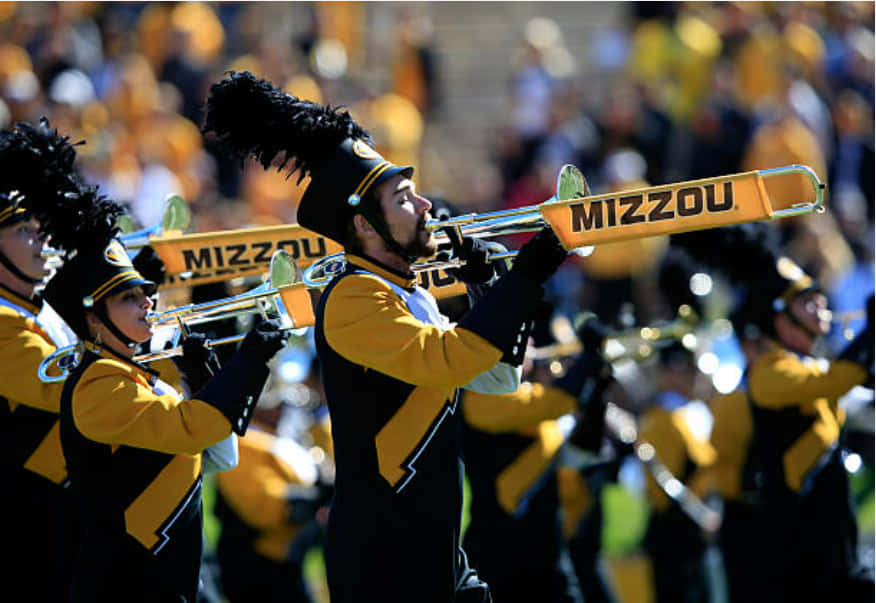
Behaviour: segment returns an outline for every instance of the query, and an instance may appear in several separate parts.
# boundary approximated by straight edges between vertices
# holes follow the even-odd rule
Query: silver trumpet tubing
[[[677,318],[671,321],[640,327],[635,327],[608,337],[603,344],[602,353],[606,361],[611,362],[627,359],[643,362],[652,356],[659,342],[674,340],[682,341],[687,335],[693,335],[700,321],[696,312],[690,305],[684,304],[678,307]],[[534,360],[557,361],[565,357],[577,355],[582,351],[581,343],[577,339],[570,341],[553,344],[532,349],[526,356]]]
[[[177,327],[184,338],[192,325],[256,314],[266,317],[289,317],[281,299],[281,289],[300,281],[301,273],[287,252],[278,249],[272,257],[268,280],[254,289],[239,295],[198,304],[191,304],[148,315],[146,321],[153,327]],[[60,348],[43,360],[38,369],[38,376],[43,383],[54,383],[64,381],[71,370],[77,367],[85,347],[80,343]],[[133,361],[144,363],[181,355],[183,346],[175,345],[169,349],[150,352],[134,356]],[[214,347],[241,341],[247,335],[243,333],[206,342],[207,347]],[[290,321],[283,327],[289,330],[295,328]],[[179,337],[174,337],[174,344],[178,343]]]

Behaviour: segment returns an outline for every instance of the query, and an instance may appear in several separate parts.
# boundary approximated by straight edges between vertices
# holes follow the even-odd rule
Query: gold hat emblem
[[[366,159],[383,159],[374,149],[369,146],[361,139],[357,139],[353,142],[352,149],[354,153],[361,158]]]
[[[105,249],[104,257],[109,264],[122,267],[131,267],[132,265],[130,258],[124,248],[119,241],[113,240]]]

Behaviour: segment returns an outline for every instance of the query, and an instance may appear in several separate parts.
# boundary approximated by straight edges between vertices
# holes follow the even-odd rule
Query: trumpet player
[[[121,206],[98,195],[97,189],[78,181],[58,199],[32,198],[22,201],[53,236],[53,243],[66,252],[63,265],[45,287],[44,296],[81,340],[80,358],[66,378],[60,398],[60,439],[69,474],[77,528],[72,583],[67,601],[195,601],[198,591],[202,544],[202,512],[200,496],[203,472],[229,469],[238,460],[234,434],[245,433],[253,405],[268,375],[266,362],[283,344],[285,336],[271,320],[257,326],[247,335],[233,359],[223,368],[211,374],[208,352],[203,340],[193,337],[186,342],[180,368],[194,394],[188,400],[158,379],[153,370],[132,360],[137,346],[153,335],[147,319],[155,286],[136,270],[116,237]]]
[[[378,154],[368,133],[343,112],[299,100],[246,73],[234,73],[211,88],[204,127],[241,158],[253,155],[269,168],[280,151],[311,180],[298,208],[298,223],[345,246],[348,267],[323,291],[316,313],[315,336],[331,423],[337,473],[327,531],[326,572],[332,601],[490,601],[488,588],[468,566],[459,542],[462,495],[462,470],[459,456],[457,389],[465,386],[488,391],[514,391],[519,383],[515,356],[522,356],[525,341],[523,331],[542,293],[542,284],[567,257],[551,230],[542,231],[521,249],[513,268],[488,289],[456,326],[439,313],[434,297],[415,284],[411,263],[436,251],[435,239],[425,227],[432,204],[415,190],[412,166],[393,166]],[[473,241],[459,241],[458,250],[478,279],[494,275]]]
[[[7,558],[0,573],[7,585],[24,587],[34,600],[47,601],[63,600],[70,580],[72,524],[69,520],[68,476],[61,450],[58,425],[61,385],[41,383],[37,376],[37,366],[57,348],[71,343],[76,339],[63,322],[36,292],[51,272],[41,253],[48,244],[40,223],[22,203],[25,198],[53,198],[63,195],[73,173],[74,148],[51,129],[47,121],[36,127],[22,122],[0,134],[0,260],[0,427],[4,451],[0,472],[5,494],[0,505],[3,516],[7,518],[5,535],[15,545],[15,553]]]
[[[463,446],[466,470],[472,492],[471,519],[463,541],[472,563],[488,582],[497,601],[513,602],[544,601],[574,603],[584,600],[563,532],[559,491],[558,466],[565,450],[566,433],[560,417],[596,424],[595,449],[601,439],[602,393],[611,381],[611,370],[600,354],[604,331],[594,317],[577,333],[584,349],[562,376],[549,383],[525,382],[513,394],[495,395],[466,391],[461,398],[463,414]]]
[[[868,300],[868,326],[832,361],[816,358],[819,343],[831,326],[826,297],[816,282],[790,258],[783,256],[766,228],[749,226],[719,229],[713,233],[707,249],[733,249],[735,261],[704,255],[702,259],[723,271],[741,292],[735,314],[744,320],[748,367],[746,374],[752,421],[751,457],[761,477],[757,486],[762,512],[757,542],[747,544],[757,548],[756,558],[767,560],[759,577],[763,587],[748,600],[777,602],[792,601],[871,601],[874,593],[872,572],[864,568],[857,555],[858,530],[843,458],[842,442],[845,413],[838,400],[854,386],[873,381],[873,299]]]
[[[699,375],[692,353],[679,342],[674,342],[658,350],[656,393],[648,403],[640,419],[640,437],[653,445],[656,456],[673,475],[700,497],[706,493],[707,484],[698,470],[714,463],[714,450],[707,441],[694,432],[686,417],[686,404],[697,397]],[[647,473],[646,490],[651,512],[644,540],[644,547],[650,558],[653,572],[655,599],[657,603],[705,603],[710,600],[709,584],[706,572],[705,555],[707,542],[701,527],[685,513],[679,504],[668,497],[652,475]]]

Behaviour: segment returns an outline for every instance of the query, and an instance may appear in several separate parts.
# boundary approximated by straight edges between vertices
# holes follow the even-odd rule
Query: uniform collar
[[[155,384],[159,377],[159,373],[143,364],[126,357],[107,347],[98,345],[90,341],[86,341],[84,344],[87,350],[99,356],[120,362],[132,372],[141,372],[151,385]]]
[[[1,297],[21,307],[35,315],[39,314],[42,304],[42,300],[39,296],[35,296],[28,299],[16,293],[4,285],[0,283],[0,297]]]
[[[375,274],[402,288],[409,290],[413,290],[416,285],[416,275],[411,271],[403,272],[390,267],[373,258],[348,254],[347,259],[348,264]]]

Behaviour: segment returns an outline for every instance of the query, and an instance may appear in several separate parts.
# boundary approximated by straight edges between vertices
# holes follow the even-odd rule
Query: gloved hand
[[[554,386],[562,389],[578,400],[580,408],[586,406],[594,396],[597,391],[601,392],[611,379],[611,365],[605,362],[600,353],[589,350],[585,348],[567,370],[563,376],[554,381]]]
[[[222,368],[214,351],[206,346],[207,337],[204,333],[192,332],[182,342],[183,355],[172,358],[173,362],[182,375],[186,382],[190,392],[195,392],[201,389],[208,380]]]
[[[557,269],[567,257],[567,253],[550,227],[546,226],[520,248],[511,271],[518,273],[539,285],[545,282]]]
[[[484,284],[489,282],[495,274],[494,266],[488,261],[489,253],[487,244],[480,240],[469,237],[461,237],[456,228],[448,227],[441,230],[447,235],[452,247],[454,257],[464,261],[464,265],[460,268],[448,269],[447,272],[463,283],[470,284]]]
[[[248,358],[261,360],[263,362],[269,361],[285,344],[289,334],[281,329],[281,324],[278,318],[259,322],[247,335],[241,343],[238,353]]]
[[[147,245],[141,249],[137,255],[132,261],[133,267],[146,279],[152,281],[157,285],[161,285],[165,281],[166,271],[165,266],[163,262],[151,246]]]
[[[582,345],[582,349],[588,351],[601,355],[605,339],[609,336],[609,330],[599,319],[596,315],[590,312],[586,312],[581,314],[576,320],[576,330],[577,336]]]

